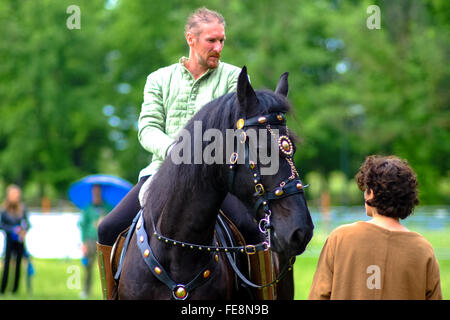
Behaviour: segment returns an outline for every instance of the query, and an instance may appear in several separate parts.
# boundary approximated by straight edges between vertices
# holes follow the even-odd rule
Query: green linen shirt
[[[237,82],[241,69],[221,61],[216,69],[210,69],[196,80],[183,64],[187,58],[182,57],[178,63],[159,69],[148,76],[144,89],[144,98],[138,124],[138,138],[144,149],[150,152],[150,164],[140,172],[139,178],[156,173],[166,156],[169,148],[174,141],[178,133],[201,107],[212,100],[236,90]]]

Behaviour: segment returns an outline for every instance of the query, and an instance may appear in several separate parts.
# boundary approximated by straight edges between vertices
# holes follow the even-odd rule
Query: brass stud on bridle
[[[236,128],[238,129],[242,129],[244,127],[245,121],[244,119],[240,118],[236,123]]]
[[[267,121],[267,118],[263,116],[262,116],[258,118],[258,123],[263,124]]]
[[[159,267],[156,266],[154,269],[154,272],[159,275],[163,272],[162,271]]]
[[[179,285],[175,288],[174,292],[174,296],[175,294],[176,299],[180,299],[183,300],[187,298],[188,293],[185,287],[181,285]]]
[[[292,143],[289,137],[284,135],[283,135],[279,137],[278,142],[279,147],[281,152],[287,156],[292,156],[294,151]]]
[[[276,189],[274,193],[275,193],[276,196],[281,196],[285,193],[284,192],[282,188],[277,188],[279,189]]]
[[[282,148],[286,151],[290,151],[290,147],[289,143],[285,140],[283,140],[281,144]]]

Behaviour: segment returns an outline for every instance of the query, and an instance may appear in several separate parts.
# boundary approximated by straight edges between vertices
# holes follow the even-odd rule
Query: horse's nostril
[[[292,234],[289,240],[289,246],[292,253],[293,254],[297,255],[303,252],[305,248],[305,243],[306,235],[300,229],[296,229]]]
[[[294,231],[290,239],[290,243],[293,245],[300,245],[304,242],[305,236],[305,234],[299,229],[298,229]]]

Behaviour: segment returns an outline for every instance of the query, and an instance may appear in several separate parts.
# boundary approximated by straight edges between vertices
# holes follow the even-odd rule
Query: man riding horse
[[[117,206],[103,219],[98,228],[98,240],[99,264],[104,267],[100,269],[103,291],[108,293],[103,296],[109,298],[114,285],[114,281],[110,266],[110,256],[112,247],[119,234],[130,225],[133,219],[141,208],[143,196],[150,182],[152,177],[168,154],[178,132],[197,111],[206,103],[227,93],[236,91],[237,80],[241,69],[232,65],[220,61],[221,52],[223,48],[225,39],[225,20],[221,14],[201,7],[189,17],[185,26],[185,37],[190,49],[188,58],[182,57],[178,63],[160,69],[150,74],[147,79],[144,90],[144,100],[139,119],[139,140],[144,149],[151,153],[151,163],[139,173],[139,181]]]
[[[220,61],[225,38],[225,21],[220,14],[202,7],[194,12],[189,18],[185,27],[185,36],[190,49],[189,58],[182,57],[178,63],[158,70],[149,75],[144,90],[144,100],[139,120],[139,142],[152,156],[151,164],[140,172],[139,181],[110,214],[103,219],[98,228],[98,254],[103,296],[110,300],[117,292],[116,281],[120,275],[124,254],[120,255],[120,250],[113,249],[113,245],[122,239],[126,249],[135,229],[144,232],[139,226],[143,218],[141,208],[148,208],[145,202],[149,188],[155,191],[150,181],[159,179],[162,171],[160,167],[170,152],[180,131],[199,110],[209,102],[217,99],[235,91],[239,84],[238,96],[247,91],[257,102],[255,94],[249,83],[246,68],[242,69]],[[294,231],[284,235],[284,244],[291,249],[287,256],[277,255],[273,261],[270,251],[270,231],[266,245],[257,250],[255,245],[249,245],[245,242],[257,243],[262,229],[270,228],[268,201],[277,198],[303,193],[303,188],[292,160],[294,147],[287,136],[282,136],[284,140],[278,140],[279,147],[288,163],[291,176],[278,187],[274,192],[258,193],[258,208],[263,206],[266,214],[266,224],[255,224],[255,217],[239,202],[246,199],[239,199],[229,194],[223,200],[221,208],[222,224],[229,224],[229,233],[234,233],[241,245],[228,247],[234,249],[239,248],[249,255],[248,265],[251,282],[240,272],[236,262],[229,259],[235,273],[246,286],[260,289],[256,295],[260,299],[272,299],[276,297],[271,284],[278,283],[281,278],[287,279],[284,293],[278,296],[285,299],[293,297],[292,257],[302,252],[311,238],[313,225],[303,196],[291,201],[291,208],[284,206],[285,214],[292,216],[303,213],[305,219],[299,217],[295,218],[296,223],[290,225]],[[273,135],[270,125],[276,126],[286,124],[283,112],[287,112],[287,100],[283,100],[287,94],[287,72],[280,79],[275,95],[280,94],[277,98],[268,93],[259,93],[262,97],[271,95],[270,101],[283,110],[276,114],[272,111],[260,123],[260,117],[250,118],[244,126],[244,119],[240,119],[237,124],[238,129],[251,125],[255,121],[266,126],[267,131]],[[154,258],[150,265],[157,278],[170,287],[169,276]],[[144,258],[149,258],[150,247],[145,240],[148,236],[144,233],[139,235],[140,244]],[[216,247],[188,245],[192,247],[220,250]],[[258,187],[262,188],[261,180],[253,178]],[[130,231],[125,240],[124,231],[131,225]],[[258,176],[259,167],[255,166],[253,175]],[[202,276],[209,279],[210,269]],[[251,103],[252,107],[256,110],[259,104]],[[277,275],[273,268],[281,272],[276,280]],[[284,271],[280,271],[280,265],[284,265]],[[245,106],[246,102],[241,101],[241,106]],[[172,240],[174,246],[179,241]],[[287,147],[290,153],[286,158]],[[254,284],[255,280],[262,285]],[[113,278],[113,270],[117,272]],[[277,238],[282,236],[280,231]]]

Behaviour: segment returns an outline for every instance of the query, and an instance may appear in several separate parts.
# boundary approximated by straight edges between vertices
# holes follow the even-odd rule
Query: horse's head
[[[237,142],[234,147],[234,152],[225,152],[229,157],[229,161],[226,167],[228,178],[228,190],[238,197],[253,213],[261,231],[270,230],[270,243],[273,250],[284,253],[290,256],[301,254],[305,249],[312,236],[314,228],[306,202],[303,190],[304,186],[300,180],[293,161],[295,149],[294,141],[287,128],[285,115],[290,108],[286,98],[288,90],[287,73],[282,75],[276,88],[275,93],[267,91],[254,91],[249,82],[245,66],[238,79],[235,107],[236,112],[235,123]]]

